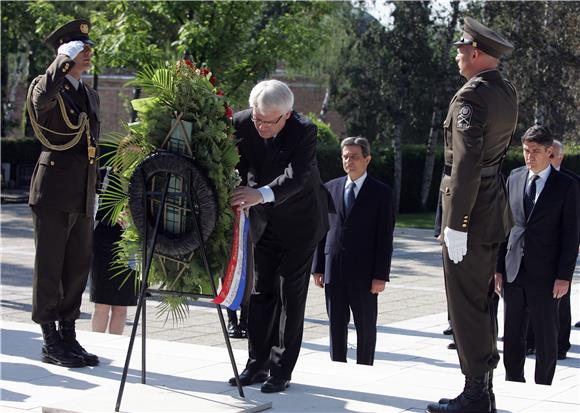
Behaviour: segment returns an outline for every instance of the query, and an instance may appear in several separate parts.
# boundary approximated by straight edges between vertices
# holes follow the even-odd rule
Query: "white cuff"
[[[257,189],[261,194],[263,199],[262,203],[274,202],[275,198],[274,194],[272,190],[269,186],[264,186]]]

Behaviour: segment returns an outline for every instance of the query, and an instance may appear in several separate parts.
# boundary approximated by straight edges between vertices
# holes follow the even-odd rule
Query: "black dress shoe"
[[[261,387],[261,392],[266,393],[276,393],[284,391],[285,389],[289,387],[290,380],[279,378],[271,375]]]
[[[534,355],[536,352],[535,347],[528,347],[526,350],[526,355]]]
[[[269,375],[266,370],[260,370],[248,369],[246,368],[239,376],[240,384],[243,386],[247,386],[256,383],[262,383],[267,380]],[[236,382],[235,377],[229,378],[229,384],[233,386],[237,386]]]
[[[453,350],[457,349],[457,347],[455,342],[452,342],[448,344],[447,348]]]
[[[557,358],[559,360],[565,360],[567,357],[566,352],[559,352]]]
[[[450,324],[449,327],[444,330],[443,333],[445,335],[453,335],[453,330]]]
[[[580,321],[579,321],[575,323],[574,327],[576,328],[580,328]]]

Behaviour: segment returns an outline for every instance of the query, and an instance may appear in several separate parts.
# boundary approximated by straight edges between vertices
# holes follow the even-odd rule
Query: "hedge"
[[[405,213],[421,212],[420,194],[425,155],[425,147],[421,145],[403,145],[403,151],[402,186],[400,208],[400,212]],[[40,152],[41,146],[35,138],[1,138],[1,150],[2,162],[10,162],[12,166],[12,172],[14,175],[16,165],[34,165]],[[317,157],[322,179],[326,181],[344,175],[341,162],[338,142],[325,131],[321,137]],[[372,150],[373,157],[369,169],[369,174],[393,187],[393,150],[382,148]],[[427,205],[427,210],[434,211],[436,206],[436,199],[443,163],[443,152],[440,148],[436,154],[434,171],[430,193]],[[507,175],[511,170],[524,164],[521,149],[515,146],[509,150],[503,165],[503,172]],[[580,146],[566,147],[564,166],[580,175]]]
[[[403,153],[402,178],[400,208],[401,213],[421,212],[420,195],[425,157],[425,147],[421,145],[403,145]],[[386,149],[372,150],[373,157],[369,169],[369,174],[393,187],[393,178],[394,166],[393,149]],[[323,182],[344,175],[341,164],[339,149],[335,147],[321,146],[318,151],[318,161]],[[441,174],[443,167],[443,152],[440,148],[436,154],[432,183],[426,209],[433,212],[436,208],[436,203]],[[502,168],[503,173],[507,176],[511,170],[524,165],[521,149],[513,146],[508,152]],[[580,151],[578,147],[566,148],[564,166],[580,175]]]

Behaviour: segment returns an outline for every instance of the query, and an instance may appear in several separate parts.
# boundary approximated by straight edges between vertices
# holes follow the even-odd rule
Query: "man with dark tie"
[[[240,156],[239,170],[243,186],[236,188],[231,200],[231,205],[249,208],[250,231],[254,248],[254,287],[249,304],[248,327],[249,356],[246,368],[240,375],[241,385],[265,382],[260,389],[264,393],[281,392],[288,387],[301,347],[306,299],[313,256],[317,244],[328,230],[328,210],[331,200],[321,181],[316,158],[317,129],[315,125],[293,110],[294,96],[286,84],[277,80],[267,80],[259,83],[252,89],[249,100],[250,108],[234,115],[234,123]],[[232,377],[230,384],[235,385],[236,381]]]
[[[535,383],[550,385],[556,368],[558,349],[558,308],[561,298],[568,293],[578,254],[579,238],[579,192],[577,183],[569,176],[558,171],[549,164],[552,153],[552,137],[549,129],[541,125],[534,125],[526,131],[522,138],[523,153],[526,166],[512,171],[507,183],[510,206],[515,219],[515,225],[500,250],[495,278],[497,293],[503,292],[505,309],[504,336],[504,363],[506,370],[506,380],[525,382],[524,369],[526,346],[526,328],[530,319],[536,336],[536,352]]]
[[[79,318],[82,295],[87,283],[91,260],[97,174],[97,145],[100,127],[98,93],[81,81],[81,74],[91,68],[93,42],[89,39],[90,21],[80,19],[69,22],[51,33],[45,41],[57,55],[44,74],[34,79],[29,88],[27,99],[28,113],[36,136],[42,144],[42,150],[31,179],[29,203],[32,210],[36,250],[34,270],[32,320],[41,325],[44,342],[42,350],[42,361],[68,367],[96,366],[99,362],[98,357],[85,351],[76,339],[75,320]]]
[[[570,299],[571,291],[570,291],[562,297],[559,304],[559,321],[558,344],[558,360],[565,360],[567,353],[571,346],[570,342],[571,326],[571,304]],[[580,187],[580,177],[572,171],[562,165],[564,157],[564,149],[561,142],[554,139],[552,147],[552,153],[550,158],[550,162],[553,168],[562,173],[566,174],[574,179]],[[528,322],[528,329],[526,350],[526,354],[535,354],[535,337],[532,324]],[[577,206],[580,208],[580,204]]]
[[[363,137],[349,137],[342,141],[341,148],[343,168],[348,175],[332,180],[325,184],[333,199],[336,209],[336,213],[329,214],[330,228],[325,238],[319,243],[313,264],[312,270],[315,284],[325,290],[327,312],[330,323],[330,352],[332,361],[346,362],[348,326],[352,312],[357,333],[357,364],[373,365],[375,350],[378,294],[384,291],[386,283],[389,279],[391,259],[393,247],[394,212],[392,190],[386,185],[368,175],[367,168],[371,160],[370,143]]]

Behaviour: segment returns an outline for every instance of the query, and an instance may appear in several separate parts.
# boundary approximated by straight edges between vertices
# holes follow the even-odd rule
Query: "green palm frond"
[[[142,88],[147,93],[157,97],[161,104],[171,107],[172,103],[175,99],[175,74],[174,70],[168,68],[162,67],[146,66],[142,71],[138,72],[135,79],[128,84]]]
[[[164,323],[168,323],[167,322],[171,316],[173,326],[183,321],[188,317],[189,313],[189,304],[190,300],[182,296],[164,296],[158,306],[157,305],[156,313],[159,318],[165,314],[165,319]]]
[[[104,216],[103,220],[108,222],[110,225],[114,225],[117,221],[122,211],[126,208],[128,201],[128,190],[129,180],[116,174],[109,174],[109,182],[104,193],[101,194],[99,198],[100,202],[99,207],[104,212]]]

